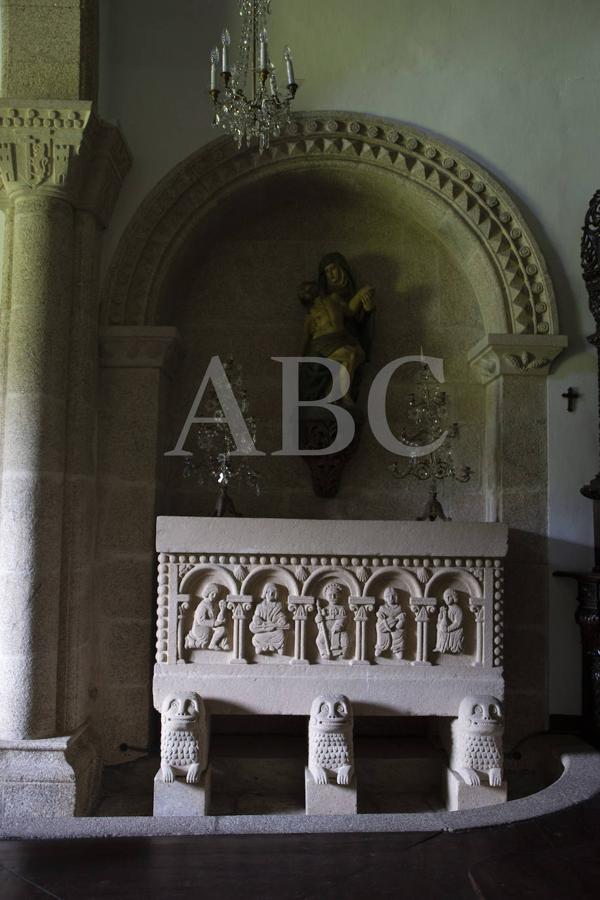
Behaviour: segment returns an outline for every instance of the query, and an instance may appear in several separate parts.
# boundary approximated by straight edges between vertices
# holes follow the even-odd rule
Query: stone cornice
[[[553,360],[567,347],[568,337],[561,335],[528,335],[488,334],[469,350],[468,358],[471,366],[477,374],[480,381],[485,384],[501,376],[515,375],[520,376],[548,376]]]
[[[168,375],[172,374],[183,354],[181,338],[176,328],[155,326],[118,326],[102,329],[100,333],[100,366],[106,368],[137,368],[141,369],[154,368],[161,369]]]
[[[35,195],[53,196],[66,200],[77,208],[92,212],[104,228],[108,223],[123,180],[131,165],[131,157],[118,128],[100,121],[95,115],[92,103],[87,101],[19,100],[2,98],[0,102],[0,177],[8,201]]]

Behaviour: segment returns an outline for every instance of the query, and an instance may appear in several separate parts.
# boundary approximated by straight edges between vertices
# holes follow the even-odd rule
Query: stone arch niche
[[[545,711],[546,374],[567,340],[560,336],[553,288],[537,243],[513,200],[489,173],[452,147],[413,127],[351,113],[301,114],[263,156],[253,149],[238,152],[228,137],[216,141],[177,165],[144,201],[125,232],[107,276],[102,309],[100,455],[102,509],[99,525],[100,573],[112,572],[117,596],[103,616],[103,636],[119,634],[118,647],[125,648],[135,640],[139,652],[122,651],[101,664],[98,716],[111,719],[104,727],[107,758],[121,741],[128,703],[147,691],[150,671],[148,645],[138,640],[140,630],[151,634],[154,613],[151,582],[155,513],[210,515],[212,493],[190,490],[164,452],[173,446],[211,355],[232,353],[243,366],[259,432],[259,448],[270,452],[279,448],[280,367],[269,358],[301,352],[303,312],[295,296],[299,282],[314,278],[321,254],[338,249],[348,257],[360,282],[374,283],[378,293],[376,342],[365,385],[381,366],[398,356],[425,353],[444,357],[453,415],[464,427],[456,451],[457,460],[476,469],[472,483],[445,493],[455,519],[505,521],[513,528],[508,573],[521,587],[507,607],[507,657],[513,640],[539,647],[542,663],[525,684],[512,684],[508,658],[506,675],[525,718],[542,728]],[[334,501],[315,499],[302,460],[267,457],[257,463],[264,481],[261,498],[244,497],[238,504],[250,515],[326,518],[415,518],[426,501],[422,486],[395,481],[386,470],[391,459],[366,429],[358,452],[346,469],[342,489]],[[390,387],[387,412],[393,424],[401,422],[407,387],[400,373]],[[139,744],[148,721],[140,716],[128,743]]]

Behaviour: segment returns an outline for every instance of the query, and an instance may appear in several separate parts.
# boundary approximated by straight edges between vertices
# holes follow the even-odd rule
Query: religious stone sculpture
[[[387,587],[384,592],[382,605],[377,610],[376,630],[377,638],[375,649],[375,656],[380,657],[385,652],[390,650],[394,657],[399,659],[403,658],[404,650],[404,624],[407,616],[402,610],[399,601],[398,591],[391,587]]]
[[[166,696],[161,708],[162,717],[161,740],[161,773],[163,782],[170,783],[174,781],[176,776],[185,776],[188,783],[193,784],[198,783],[207,764],[207,740],[206,715],[203,701],[196,692]]]
[[[447,589],[442,596],[444,604],[439,611],[437,623],[437,638],[434,652],[458,654],[462,652],[464,633],[462,625],[463,617],[463,612],[459,604],[458,593],[453,589]]]
[[[195,611],[192,627],[185,639],[185,648],[190,649],[203,649],[228,651],[230,647],[226,632],[226,608],[227,602],[224,598],[219,601],[218,608],[218,613],[215,617],[214,604],[221,588],[216,583],[209,583],[206,588],[202,598]]]
[[[256,607],[249,628],[253,635],[252,642],[257,653],[277,652],[280,656],[284,653],[285,631],[290,628],[286,615],[278,598],[278,589],[274,583],[268,583],[263,590],[261,601]]]
[[[460,703],[458,718],[453,724],[453,748],[451,766],[468,785],[475,786],[481,784],[480,775],[487,775],[490,786],[498,787],[502,784],[503,773],[502,737],[504,728],[501,703],[493,696],[469,696]]]
[[[325,397],[332,388],[337,389],[340,403],[349,408],[355,422],[355,438],[348,447],[336,453],[304,457],[311,471],[314,492],[321,497],[332,497],[337,494],[344,465],[356,448],[359,438],[362,418],[354,409],[360,386],[360,371],[369,354],[374,322],[374,289],[367,284],[357,291],[352,273],[346,260],[340,253],[331,253],[321,258],[317,282],[303,282],[299,291],[299,298],[306,310],[304,356],[328,359],[343,366],[333,386],[331,372],[323,365],[305,362],[300,368],[299,398],[304,401],[316,401]],[[337,435],[337,424],[330,412],[322,408],[310,406],[300,410],[301,445],[304,450],[323,450],[331,446]]]
[[[353,732],[353,718],[352,709],[348,698],[343,695],[325,695],[317,698],[312,702],[309,725],[309,771],[316,785],[326,785],[330,778],[337,780],[338,785],[349,785],[354,771]]]
[[[300,289],[300,299],[307,310],[305,329],[307,338],[303,356],[321,356],[341,363],[348,372],[349,382],[339,385],[342,403],[352,407],[355,391],[354,379],[358,369],[367,357],[369,340],[365,328],[374,309],[374,290],[369,284],[357,291],[352,273],[346,259],[340,253],[330,253],[322,258],[319,265],[318,283],[305,282]],[[327,371],[320,367],[304,366],[308,373],[301,381],[300,396],[302,400],[320,399],[327,393],[329,377]]]
[[[326,605],[322,607],[317,599],[316,606],[317,613],[315,619],[318,629],[316,644],[322,659],[345,658],[348,647],[349,639],[346,631],[347,623],[347,612],[343,604],[339,602],[345,588],[340,582],[332,582],[325,587],[323,595]]]

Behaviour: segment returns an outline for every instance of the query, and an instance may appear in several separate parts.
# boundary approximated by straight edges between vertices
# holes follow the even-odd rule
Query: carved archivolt
[[[506,332],[516,334],[549,335],[559,333],[553,288],[542,256],[530,231],[510,197],[488,172],[461,153],[428,134],[403,124],[345,113],[315,113],[296,116],[286,132],[262,156],[252,149],[238,152],[229,138],[220,139],[194,154],[173,170],[144,201],[121,240],[107,280],[103,314],[105,324],[154,324],[157,319],[161,288],[189,234],[223,193],[277,171],[328,164],[369,166],[385,170],[402,179],[407,179],[432,192],[470,228],[491,258],[504,299]]]
[[[164,664],[203,664],[285,662],[294,664],[479,666],[490,669],[502,665],[503,610],[503,570],[501,560],[437,558],[251,556],[212,554],[160,554],[158,572],[157,662]],[[372,573],[361,581],[356,575],[357,567]]]

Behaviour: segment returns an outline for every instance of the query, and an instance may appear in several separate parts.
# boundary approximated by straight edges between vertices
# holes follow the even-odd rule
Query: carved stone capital
[[[108,368],[159,368],[169,375],[173,373],[183,353],[181,338],[176,328],[155,326],[117,326],[100,330],[100,366]]]
[[[568,343],[568,337],[561,335],[490,334],[488,334],[472,347],[468,355],[469,362],[481,382],[485,384],[501,376],[513,375],[546,377],[549,373],[552,362],[564,349]]]
[[[29,196],[54,196],[93,213],[104,228],[108,224],[123,180],[131,165],[131,156],[117,127],[102,122],[97,118],[89,101],[4,99],[0,99],[0,179],[9,201]]]

